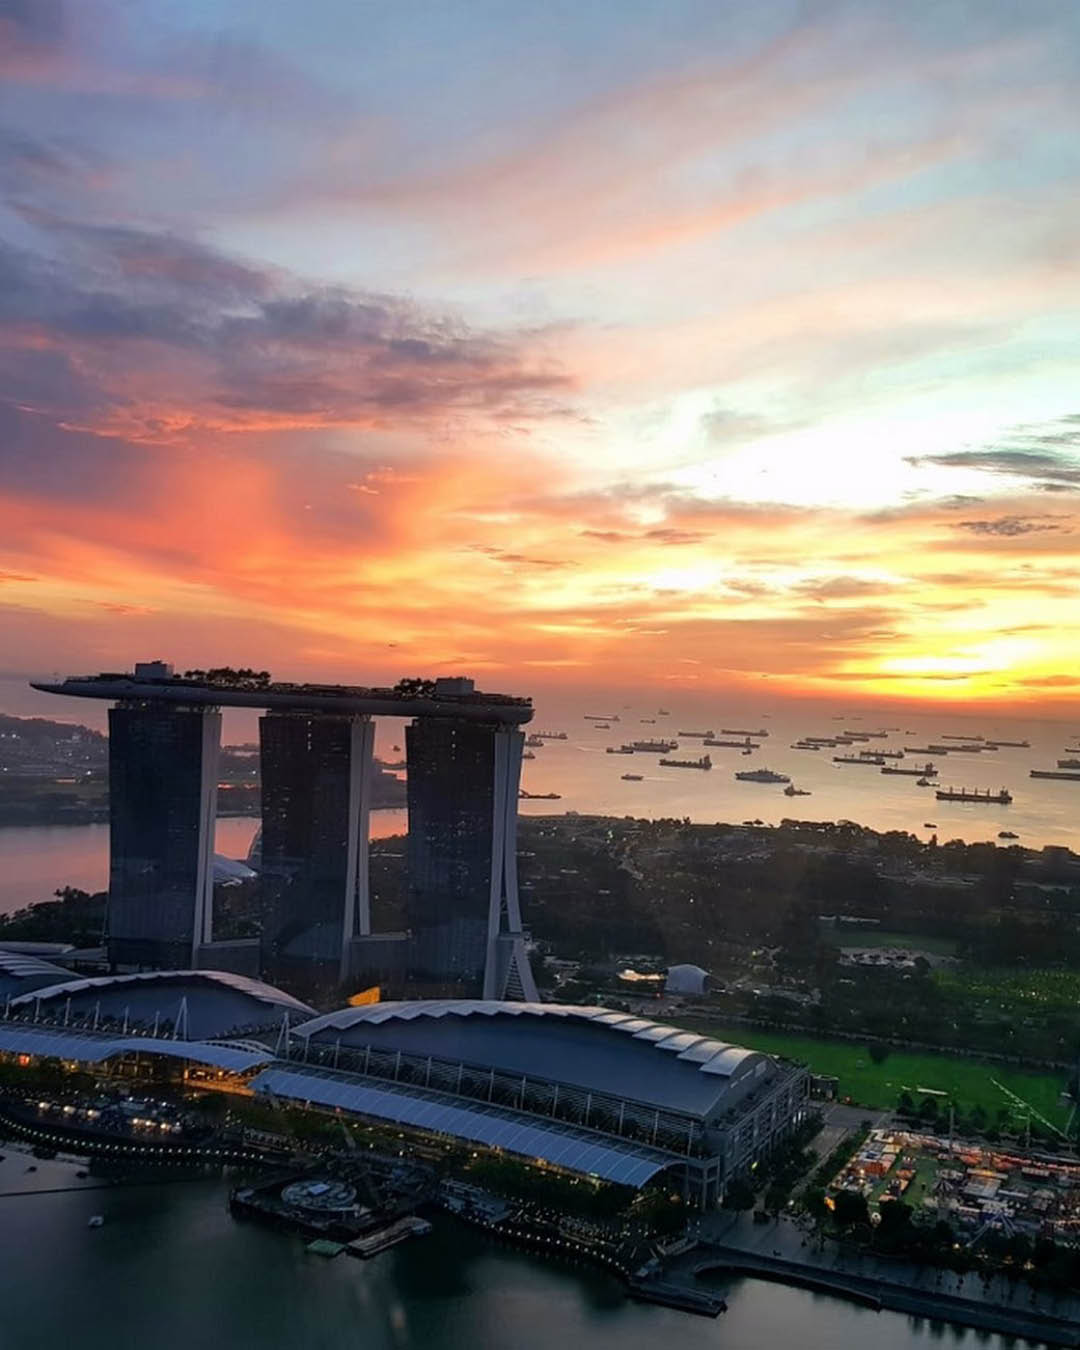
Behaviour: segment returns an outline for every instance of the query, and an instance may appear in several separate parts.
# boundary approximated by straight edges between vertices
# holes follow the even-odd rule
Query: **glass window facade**
[[[212,861],[220,714],[202,709],[120,704],[109,710],[110,820],[110,871],[108,912],[108,945],[110,960],[121,965],[181,968],[191,965],[194,944],[208,936],[209,908],[212,902]]]

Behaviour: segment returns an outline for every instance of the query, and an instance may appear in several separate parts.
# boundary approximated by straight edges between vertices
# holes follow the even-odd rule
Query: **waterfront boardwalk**
[[[757,1277],[836,1295],[871,1307],[1059,1346],[1080,1347],[1080,1300],[1046,1291],[1034,1291],[1024,1281],[986,1280],[978,1274],[961,1275],[896,1260],[890,1260],[828,1242],[822,1246],[793,1220],[786,1218],[765,1224],[754,1224],[749,1214],[736,1215],[721,1213],[708,1216],[701,1225],[699,1246],[665,1266],[664,1284],[699,1287],[698,1280],[709,1273]]]

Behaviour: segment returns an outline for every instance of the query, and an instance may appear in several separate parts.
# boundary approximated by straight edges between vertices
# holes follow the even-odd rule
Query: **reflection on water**
[[[551,1265],[486,1242],[473,1232],[441,1221],[430,1238],[405,1245],[366,1263],[343,1255],[331,1261],[306,1253],[302,1240],[229,1218],[223,1183],[203,1181],[10,1198],[0,1195],[0,1301],[3,1307],[3,1350],[49,1350],[74,1342],[82,1350],[115,1350],[119,1346],[147,1345],[156,1350],[189,1350],[196,1345],[323,1350],[549,1350],[551,1346],[592,1350],[651,1350],[676,1343],[681,1350],[760,1350],[797,1345],[803,1350],[832,1350],[837,1344],[888,1350],[923,1350],[943,1333],[898,1315],[873,1312],[807,1292],[742,1280],[728,1289],[729,1311],[715,1321],[629,1302],[612,1279],[583,1269]],[[33,1177],[26,1175],[27,1156],[9,1150],[0,1167],[0,1193],[31,1184],[39,1189],[80,1184],[64,1163],[40,1163]],[[1000,1348],[1002,1341],[949,1329],[948,1340]],[[86,1220],[95,1212],[105,1215],[105,1227],[90,1231]]]
[[[73,826],[45,826],[0,828],[0,913],[9,913],[29,903],[49,899],[57,888],[68,885],[94,893],[106,888],[108,873],[109,827],[105,824]],[[217,819],[215,851],[229,858],[244,860],[260,821],[253,817],[230,817]],[[371,813],[371,837],[380,838],[406,830],[405,810],[385,810]]]

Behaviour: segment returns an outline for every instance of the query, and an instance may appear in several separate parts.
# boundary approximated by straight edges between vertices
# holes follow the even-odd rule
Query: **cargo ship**
[[[714,731],[710,729],[705,731],[689,731],[679,730],[678,736],[695,739],[706,739],[714,736]]]
[[[882,765],[880,772],[885,775],[902,776],[910,776],[920,778],[927,778],[936,776],[938,771],[932,763],[928,762],[921,767],[902,768],[891,765]]]
[[[687,760],[667,758],[662,757],[659,761],[660,766],[707,770],[711,770],[712,763],[710,758],[707,754],[696,760]]]
[[[632,773],[626,773],[621,775],[622,781],[642,781],[644,775]]]
[[[568,739],[567,733],[564,731],[555,732],[549,731],[538,731],[531,734],[542,741],[547,740],[557,740],[564,741]]]
[[[678,749],[678,742],[673,740],[657,739],[649,739],[631,742],[630,747],[631,751],[636,752],[665,754]]]
[[[845,764],[873,766],[883,766],[886,761],[879,755],[868,752],[862,752],[858,755],[850,755],[832,756],[833,762]]]
[[[935,795],[938,800],[997,804],[1010,804],[1013,800],[1012,795],[1004,788],[993,794],[989,789],[954,789],[950,787],[946,789],[938,788]]]
[[[987,742],[988,746],[992,745],[997,748],[1030,748],[1030,742],[1026,740],[1018,741],[1001,740],[999,739],[992,742]]]
[[[893,750],[880,749],[859,752],[864,755],[868,755],[887,760],[901,760],[905,758],[905,752],[902,750]]]
[[[602,723],[618,722],[620,719],[618,715],[600,715],[584,714],[583,720]]]
[[[751,741],[749,738],[742,740],[735,740],[709,737],[704,740],[705,746],[736,748],[748,751],[760,748],[759,743]]]
[[[632,745],[623,744],[618,747],[606,747],[606,753],[611,754],[632,755],[635,751]]]
[[[941,733],[941,739],[967,742],[984,741],[985,739],[982,735],[966,733],[967,734],[953,733]]]
[[[530,792],[522,788],[519,792],[519,799],[526,800],[560,800],[562,795],[555,792],[537,793]]]
[[[1080,781],[1080,771],[1046,770],[1031,769],[1029,777],[1039,779],[1046,779]]]
[[[1057,760],[1057,769],[1071,769],[1080,770],[1080,758],[1066,758]]]
[[[740,781],[746,781],[762,783],[791,783],[789,776],[772,771],[766,768],[735,772],[735,778]]]
[[[801,750],[818,751],[822,748],[819,744],[800,741],[792,744],[790,748],[796,750]]]
[[[746,738],[766,738],[769,734],[768,730],[762,729],[751,731],[741,729],[721,728],[721,735],[728,736],[740,736]]]

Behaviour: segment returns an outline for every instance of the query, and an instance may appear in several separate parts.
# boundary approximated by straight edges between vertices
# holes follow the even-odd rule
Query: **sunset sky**
[[[778,695],[984,701],[1055,712],[1080,704],[1080,20],[1077,0],[664,0],[0,0],[0,674],[97,670],[159,655],[183,665],[264,664],[280,675],[363,681],[456,670],[510,690],[655,687],[740,694],[767,680]]]

